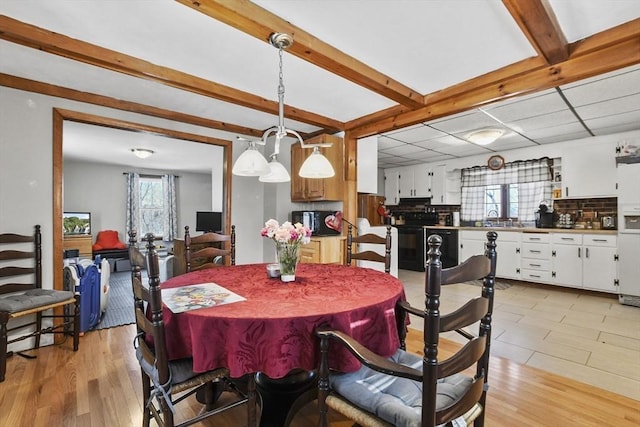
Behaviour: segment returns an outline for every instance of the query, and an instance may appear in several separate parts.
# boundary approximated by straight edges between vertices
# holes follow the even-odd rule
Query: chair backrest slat
[[[230,265],[235,265],[236,261],[236,236],[235,225],[231,225],[231,234],[227,235],[210,232],[194,237],[190,236],[190,229],[188,225],[185,228],[184,244],[185,268],[186,272],[193,271],[204,268],[217,267],[218,265],[213,262],[213,258],[219,256],[228,257]],[[206,258],[211,261],[203,263],[196,268],[192,267],[193,259]],[[209,245],[194,252],[191,245]]]
[[[42,263],[41,236],[40,225],[35,225],[34,235],[24,235],[13,233],[6,233],[0,234],[0,258],[4,265],[0,270],[0,278],[10,278],[11,282],[6,281],[0,285],[0,294],[6,294],[16,292],[23,292],[32,289],[38,289],[42,288]],[[33,243],[30,249],[27,249],[29,245],[23,245],[26,243]],[[11,266],[6,264],[11,262]]]
[[[370,261],[384,263],[385,267],[384,269],[386,273],[389,273],[391,269],[391,249],[392,245],[391,236],[391,226],[386,227],[386,234],[384,237],[373,233],[368,233],[363,235],[353,236],[353,226],[349,223],[347,238],[347,250],[346,265],[350,266],[353,260]],[[359,244],[377,244],[383,246],[384,250],[384,255],[370,250],[366,250],[359,252],[355,251],[354,246]]]

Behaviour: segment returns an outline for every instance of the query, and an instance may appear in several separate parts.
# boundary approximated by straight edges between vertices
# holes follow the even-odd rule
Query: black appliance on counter
[[[314,211],[292,211],[291,215],[292,219],[291,222],[294,224],[298,222],[309,228],[312,232],[312,236],[333,236],[341,233],[342,221],[342,214],[338,211],[325,211],[318,210]]]
[[[394,214],[402,217],[404,221],[402,225],[396,224],[398,231],[398,268],[403,269],[417,271],[425,271],[425,226],[438,224],[438,213],[434,211],[432,212],[399,212]]]

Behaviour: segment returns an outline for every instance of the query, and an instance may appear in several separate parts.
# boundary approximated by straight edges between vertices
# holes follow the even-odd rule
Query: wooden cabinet
[[[385,196],[378,196],[370,194],[358,194],[358,201],[357,216],[360,218],[366,218],[371,226],[384,225],[383,219],[378,212],[378,208],[381,204],[385,204]]]
[[[79,256],[82,257],[92,258],[92,235],[82,234],[84,235],[65,235],[63,239],[63,250],[68,250],[77,249],[79,252]]]
[[[335,136],[323,134],[305,141],[305,144],[317,144],[328,143],[333,144],[329,147],[323,147],[319,148],[320,152],[326,157],[334,168],[335,174],[333,178],[317,179],[303,178],[298,175],[300,168],[306,159],[311,154],[313,150],[309,148],[302,148],[299,142],[291,145],[291,201],[298,202],[328,200],[343,200],[344,182],[344,144],[342,138]]]
[[[342,236],[330,236],[328,237],[312,237],[310,243],[301,246],[300,262],[307,263],[338,264],[344,264],[344,249],[346,237]]]

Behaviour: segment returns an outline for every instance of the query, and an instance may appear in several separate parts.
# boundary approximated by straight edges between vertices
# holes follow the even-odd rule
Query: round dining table
[[[351,266],[301,263],[297,267],[295,281],[286,283],[277,278],[268,278],[266,264],[250,264],[207,269],[176,276],[162,283],[163,292],[167,289],[205,283],[215,283],[246,299],[241,301],[178,313],[174,313],[165,305],[163,310],[169,359],[193,357],[193,369],[197,372],[223,367],[229,368],[231,377],[238,378],[246,374],[261,372],[274,379],[282,378],[296,369],[313,370],[317,368],[319,357],[319,342],[313,331],[322,325],[345,332],[382,356],[391,356],[399,347],[394,307],[397,302],[404,299],[403,285],[397,278],[376,270]],[[359,369],[359,362],[346,351],[336,347],[330,358],[331,367],[346,372]]]

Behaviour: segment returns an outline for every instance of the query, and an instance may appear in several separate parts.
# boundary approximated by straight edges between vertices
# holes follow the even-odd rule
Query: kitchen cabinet
[[[552,276],[554,284],[557,284],[570,287],[582,287],[583,272],[582,265],[583,250],[582,245],[583,236],[579,234],[557,233],[552,234]]]
[[[432,199],[431,202],[432,205],[459,205],[461,202],[461,180],[460,171],[446,171],[446,165],[435,165],[430,168],[430,191]]]
[[[300,262],[307,263],[338,264],[344,264],[344,249],[346,237],[342,236],[331,236],[329,237],[312,237],[308,244],[300,246]]]
[[[613,293],[617,293],[617,236],[613,235],[597,235],[585,234],[583,237],[584,256],[583,261],[583,280],[582,284],[584,288]]]
[[[551,283],[551,251],[549,233],[522,233],[521,264],[521,279],[524,280],[543,283]]]
[[[511,279],[520,279],[521,275],[521,233],[517,232],[498,232],[497,246],[496,250],[498,254],[497,258],[496,273],[496,277]]]
[[[385,204],[385,198],[382,196],[378,196],[370,194],[358,194],[358,201],[357,216],[360,218],[366,218],[371,226],[378,226],[384,224],[383,219],[378,212],[378,207]]]
[[[323,134],[305,141],[305,144],[317,144],[328,143],[333,144],[329,147],[320,147],[319,149],[322,154],[327,157],[334,169],[335,173],[334,177],[322,179],[301,178],[298,173],[303,163],[313,150],[308,148],[302,148],[299,142],[291,145],[291,201],[294,202],[343,200],[344,187],[344,146],[342,138],[335,136]]]
[[[400,170],[396,168],[391,169],[385,169],[384,174],[385,195],[385,199],[386,205],[399,205],[400,190],[399,185]]]
[[[488,232],[484,230],[460,230],[459,235],[459,263],[463,262],[473,255],[483,254],[485,250],[485,244],[487,240],[486,233]]]
[[[611,197],[616,196],[616,176],[615,145],[602,143],[593,143],[588,145],[575,146],[575,145],[563,148],[562,155],[562,172],[561,176],[563,192],[562,198]]]
[[[427,164],[419,164],[400,168],[399,173],[399,192],[401,198],[422,197],[430,197],[431,193],[431,171]]]
[[[608,235],[586,234],[582,235],[574,234],[554,233],[552,249],[553,259],[553,283],[565,286],[576,287],[612,293],[617,292],[616,275],[617,263],[617,239],[615,235]]]

